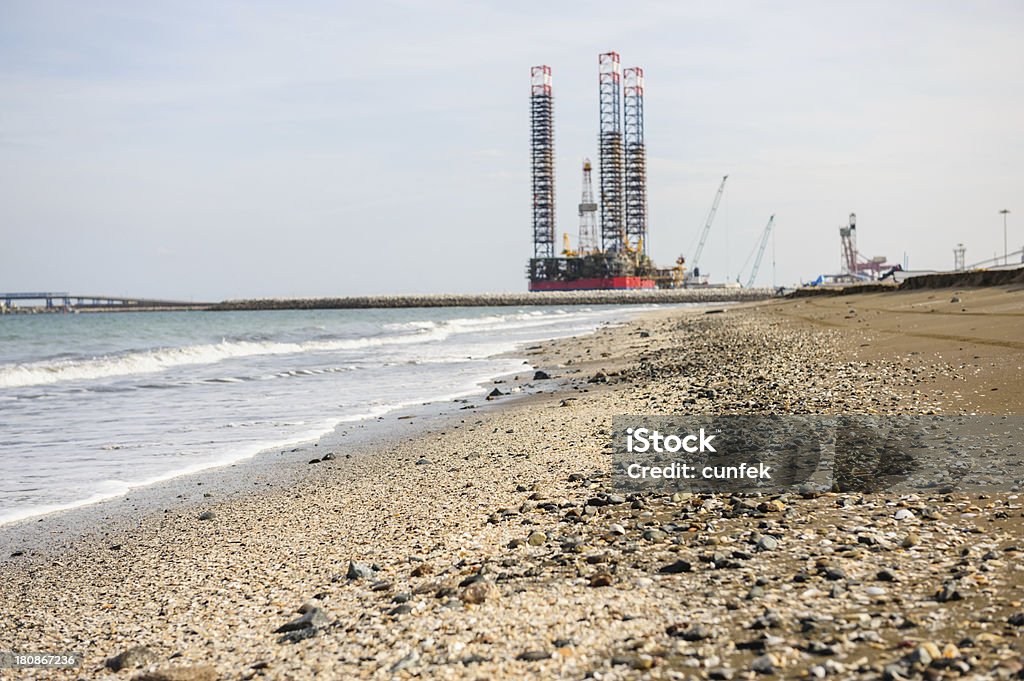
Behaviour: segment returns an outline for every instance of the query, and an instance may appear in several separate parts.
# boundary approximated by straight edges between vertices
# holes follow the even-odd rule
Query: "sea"
[[[0,315],[0,525],[121,496],[132,489],[252,457],[262,451],[286,447],[321,437],[345,422],[369,420],[401,408],[480,394],[485,381],[524,370],[523,357],[508,353],[539,341],[588,333],[604,324],[620,322],[645,308],[630,306],[443,308],[218,312],[169,312]]]

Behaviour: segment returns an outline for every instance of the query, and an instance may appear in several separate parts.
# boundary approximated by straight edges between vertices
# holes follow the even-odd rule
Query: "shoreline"
[[[403,437],[414,437],[457,417],[462,410],[471,409],[482,412],[558,388],[557,381],[542,382],[530,380],[534,370],[528,367],[526,371],[505,373],[482,378],[472,393],[440,397],[428,401],[389,407],[379,415],[348,419],[344,418],[326,433],[268,447],[233,461],[203,465],[197,470],[168,474],[165,478],[149,482],[132,483],[129,492],[112,494],[103,499],[70,502],[67,506],[0,523],[0,565],[7,561],[12,553],[52,554],[70,548],[75,540],[105,530],[130,528],[147,515],[202,506],[214,497],[220,502],[253,492],[253,486],[279,487],[303,479],[304,467],[314,457],[343,446],[365,446],[370,443],[381,449]],[[523,346],[495,356],[522,359],[534,351]],[[517,393],[504,395],[501,402],[488,400],[487,393],[497,387]],[[540,341],[547,343],[590,335],[586,333]],[[618,325],[622,321],[604,321],[597,329]],[[393,425],[402,425],[402,434],[387,432]],[[651,310],[637,310],[636,315],[646,314]]]
[[[136,526],[81,542],[72,555],[4,561],[0,611],[17,629],[15,649],[84,649],[83,678],[135,678],[104,668],[104,659],[140,645],[139,671],[176,668],[187,678],[481,678],[744,678],[771,673],[779,677],[880,678],[891,671],[907,679],[931,669],[995,676],[1022,655],[1014,622],[1024,582],[1016,560],[1023,542],[1020,503],[1015,495],[829,493],[809,496],[649,495],[619,499],[608,478],[608,431],[613,413],[1023,413],[1017,377],[1024,353],[1012,343],[1024,297],[1019,290],[981,289],[956,292],[973,317],[944,315],[952,292],[934,291],[733,306],[718,315],[704,309],[666,309],[572,340],[552,341],[526,351],[526,360],[561,383],[558,392],[493,402],[495,409],[456,411],[452,420],[409,436],[399,431],[392,442],[350,445],[345,465],[306,466],[301,481],[238,499],[212,501],[215,518],[203,522],[186,509],[144,518]],[[315,624],[290,639],[272,631],[295,617],[301,605],[320,610]],[[52,594],[63,593],[66,603],[54,611]],[[975,330],[978,314],[993,322]]]

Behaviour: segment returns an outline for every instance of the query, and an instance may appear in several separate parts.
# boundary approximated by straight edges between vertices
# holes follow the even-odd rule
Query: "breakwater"
[[[327,298],[287,298],[232,300],[214,305],[207,309],[222,311],[253,310],[394,308],[441,307],[486,307],[497,306],[644,304],[739,302],[762,300],[776,296],[774,290],[769,288],[688,288],[627,291],[609,291],[605,290],[477,294],[441,294],[419,295],[359,296]]]

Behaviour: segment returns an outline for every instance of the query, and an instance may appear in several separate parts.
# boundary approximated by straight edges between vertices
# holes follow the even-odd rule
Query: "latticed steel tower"
[[[531,156],[533,203],[533,224],[534,258],[553,258],[555,254],[554,128],[553,117],[552,78],[551,67],[543,65],[531,67]]]
[[[623,154],[620,56],[615,52],[599,54],[599,143],[601,211],[601,235],[602,249],[606,251],[623,250],[624,222],[623,187]]]
[[[647,205],[646,152],[644,138],[644,78],[643,69],[636,67],[623,70],[624,98],[624,168],[625,230],[627,245],[630,249],[646,253],[647,245]]]
[[[598,206],[594,198],[592,179],[592,167],[589,159],[584,159],[582,170],[582,194],[579,206],[579,213],[580,219],[578,241],[578,250],[581,255],[589,254],[598,250],[597,219]]]
[[[852,212],[849,217],[849,224],[845,227],[840,227],[841,245],[841,273],[847,275],[856,276],[858,271],[857,262],[856,215]]]

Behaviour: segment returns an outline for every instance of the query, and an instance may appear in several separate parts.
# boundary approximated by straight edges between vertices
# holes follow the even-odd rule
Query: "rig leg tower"
[[[605,252],[623,251],[625,230],[623,198],[623,148],[621,94],[621,71],[619,54],[615,52],[599,54],[599,147],[600,169],[601,234],[602,248]]]
[[[531,160],[533,200],[532,207],[534,251],[534,259],[549,259],[555,257],[555,246],[554,135],[552,76],[550,66],[542,65],[531,68]]]
[[[625,222],[626,250],[642,253],[647,253],[647,203],[646,152],[644,138],[644,76],[642,68],[634,67],[623,70],[624,92],[624,134],[625,156],[624,160]]]

